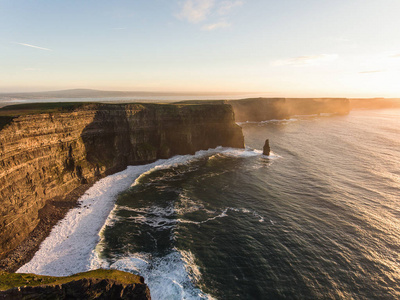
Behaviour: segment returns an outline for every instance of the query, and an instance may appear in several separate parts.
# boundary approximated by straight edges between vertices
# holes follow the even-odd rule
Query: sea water
[[[69,212],[66,218],[57,225],[31,261],[18,271],[52,275],[66,275],[99,267],[120,269],[143,275],[154,299],[278,299],[282,298],[365,299],[395,299],[400,297],[400,110],[394,110],[351,112],[349,116],[299,116],[283,121],[275,120],[256,123],[251,122],[241,123],[245,137],[246,149],[217,148],[199,152],[194,155],[178,156],[143,166],[131,166],[126,170],[103,179],[94,185],[81,199],[81,206]],[[265,138],[269,138],[273,153],[269,157],[263,156],[261,151]]]

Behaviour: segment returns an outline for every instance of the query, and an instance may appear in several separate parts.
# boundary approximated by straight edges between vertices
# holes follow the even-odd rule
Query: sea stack
[[[263,155],[269,156],[270,154],[270,150],[269,139],[266,139],[263,149]]]

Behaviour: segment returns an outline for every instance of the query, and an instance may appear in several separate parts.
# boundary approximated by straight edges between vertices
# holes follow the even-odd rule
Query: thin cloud
[[[239,0],[235,1],[223,1],[220,5],[219,9],[218,10],[218,14],[222,15],[226,15],[229,14],[232,9],[236,7],[242,6],[245,3],[242,1]]]
[[[231,24],[223,21],[222,22],[214,23],[215,24],[204,25],[202,28],[203,30],[210,31],[223,28],[227,28],[231,26]]]
[[[186,20],[190,22],[191,23],[198,23],[206,19],[207,17],[210,13],[215,4],[215,0],[186,0],[183,4],[180,12],[177,16],[178,18]]]
[[[400,58],[400,52],[399,54],[392,55],[389,57],[396,58]]]
[[[15,43],[23,46],[24,46],[33,48],[47,51],[53,51],[53,50],[46,48],[33,45],[24,43]]]
[[[336,43],[347,43],[352,42],[351,40],[343,37],[333,36],[334,37],[330,36],[332,37],[327,37],[326,39],[331,42]]]
[[[297,66],[314,65],[325,62],[327,62],[335,60],[339,57],[338,56],[337,54],[320,54],[318,55],[301,56],[280,60],[276,60],[271,63],[274,66]]]
[[[358,73],[363,74],[377,73],[384,72],[384,70],[373,70],[369,71],[362,71]]]

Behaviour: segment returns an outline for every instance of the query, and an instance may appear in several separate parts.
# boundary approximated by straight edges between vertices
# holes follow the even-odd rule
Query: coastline
[[[80,183],[82,184],[64,196],[57,196],[48,200],[43,208],[39,210],[39,215],[40,221],[33,231],[29,234],[27,238],[14,249],[7,254],[4,258],[0,259],[0,271],[3,271],[12,273],[16,271],[31,260],[39,249],[42,243],[50,234],[53,229],[60,221],[64,219],[68,212],[75,208],[80,207],[79,199],[95,184],[105,177],[112,175],[125,170],[129,167],[128,166],[123,169],[119,167],[113,167],[107,170],[100,176],[89,178],[86,183]]]
[[[31,260],[39,249],[41,244],[50,234],[55,225],[65,217],[68,212],[72,209],[80,206],[78,200],[97,180],[92,179],[89,183],[83,184],[72,191],[63,197],[58,196],[48,200],[45,206],[39,211],[40,221],[36,227],[20,245],[10,252],[2,259],[0,259],[0,271],[12,272],[16,272],[18,269]]]

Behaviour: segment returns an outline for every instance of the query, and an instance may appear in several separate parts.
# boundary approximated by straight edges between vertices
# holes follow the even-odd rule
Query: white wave
[[[214,299],[195,286],[201,278],[201,272],[195,262],[195,258],[191,252],[174,249],[168,254],[161,257],[155,257],[147,253],[138,253],[130,254],[120,258],[114,262],[108,263],[104,260],[98,257],[93,259],[93,267],[98,269],[98,267],[115,269],[135,273],[145,277],[151,292],[152,299],[158,300],[171,299]]]
[[[34,273],[43,275],[64,276],[88,270],[90,265],[90,260],[91,254],[96,245],[99,241],[99,232],[113,207],[116,196],[123,191],[129,188],[133,181],[141,174],[149,169],[153,168],[164,161],[159,161],[151,164],[140,166],[130,166],[125,170],[102,179],[93,185],[79,200],[80,206],[69,211],[64,219],[57,224],[52,230],[50,234],[42,243],[32,260],[20,268],[17,272],[22,273]]]
[[[163,170],[182,165],[187,165],[198,159],[223,151],[227,149],[234,149],[232,148],[217,147],[217,148],[206,150],[201,150],[196,152],[195,155],[183,155],[175,156],[167,160],[166,160],[143,173],[138,177],[136,179],[132,185],[132,187],[140,183],[140,180],[148,175],[154,171]]]
[[[284,123],[295,122],[299,120],[296,118],[291,118],[289,119],[274,119],[259,121],[250,121],[240,122],[236,122],[236,124],[240,126],[245,125],[260,125],[272,123]]]
[[[175,225],[177,221],[175,219],[171,219],[162,217],[154,216],[145,216],[141,215],[139,216],[126,218],[129,220],[133,220],[136,223],[145,224],[154,228],[162,230],[167,228],[171,228],[174,224]]]
[[[177,215],[183,215],[189,213],[191,213],[202,210],[210,214],[216,212],[206,209],[204,205],[204,204],[197,202],[192,199],[184,192],[183,192],[179,194],[179,200],[174,206],[174,211],[175,211]]]
[[[283,157],[277,154],[272,151],[270,151],[270,155],[265,157],[268,157],[270,159],[276,159],[281,158]]]
[[[193,224],[200,225],[219,218],[223,218],[229,216],[228,212],[231,211],[239,212],[249,214],[251,214],[258,219],[259,222],[264,222],[264,217],[255,211],[246,209],[247,208],[242,208],[226,207],[222,212],[215,216],[206,219],[202,221],[196,221],[186,220],[181,218],[177,220],[179,223],[188,224]]]
[[[229,148],[221,149],[220,153],[226,156],[233,157],[244,157],[242,158],[249,157],[253,157],[262,155],[262,151],[255,149],[251,149],[253,148],[246,147],[245,149],[241,149]]]
[[[165,207],[154,206],[148,207],[132,208],[132,207],[116,205],[116,207],[115,205],[116,210],[123,210],[130,211],[138,213],[145,213],[158,216],[162,216],[161,215],[165,217],[174,215],[175,211],[172,205]]]
[[[181,223],[197,224],[198,225],[214,220],[218,218],[222,218],[227,216],[227,212],[229,208],[227,208],[221,213],[213,217],[211,217],[205,220],[201,221],[194,221],[182,219],[178,219],[178,222]]]
[[[116,213],[117,209],[127,209],[127,207],[117,207],[114,202],[118,194],[137,184],[143,176],[157,170],[165,169],[184,164],[188,164],[197,159],[220,153],[227,156],[236,157],[242,157],[261,156],[261,151],[252,149],[238,149],[218,147],[214,149],[199,151],[194,155],[175,156],[167,160],[159,160],[150,164],[138,166],[130,166],[125,170],[102,179],[93,185],[79,200],[80,206],[69,211],[64,219],[53,228],[50,234],[42,243],[32,260],[20,268],[17,272],[22,273],[34,273],[43,275],[64,276],[100,267],[123,268],[126,261],[120,260],[111,265],[102,260],[98,256],[102,247],[104,229],[118,220]],[[200,290],[194,287],[193,282],[197,281],[196,269],[193,263],[189,263],[188,255],[175,251],[166,257],[160,258],[150,263],[136,255],[127,259],[136,267],[136,271],[143,273],[152,291],[153,299],[166,299],[163,295],[171,295],[171,299],[177,299],[175,295],[180,295],[180,299],[212,299]],[[145,210],[137,208],[137,212],[144,212],[153,214],[155,219],[137,219],[138,222],[147,222],[154,226],[171,226],[177,221],[166,218],[160,219],[161,211],[164,217],[169,216],[175,211],[163,208],[151,207]],[[144,266],[152,265],[151,270]],[[224,217],[224,213],[215,217]],[[133,267],[127,269],[135,271]]]
[[[166,160],[159,160],[150,164],[138,166],[130,166],[125,170],[102,179],[93,185],[79,200],[80,206],[69,211],[64,219],[57,224],[52,230],[50,234],[42,243],[32,260],[20,268],[17,272],[23,272],[40,274],[45,275],[62,276],[84,271],[89,270],[92,252],[100,240],[102,227],[104,229],[106,225],[113,221],[113,218],[107,218],[114,207],[114,203],[117,195],[127,189],[134,184],[137,183],[141,176],[160,169],[165,169],[183,164],[187,164],[197,159],[220,152],[228,153],[239,156],[247,150],[237,149],[218,147],[219,148],[198,151],[195,155],[190,155],[176,156]]]

